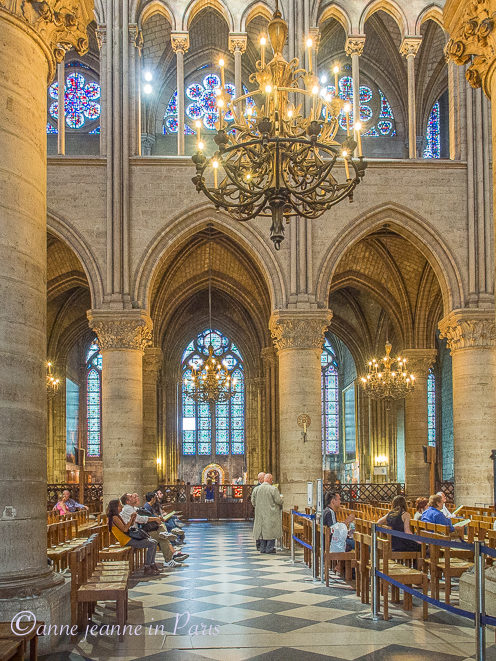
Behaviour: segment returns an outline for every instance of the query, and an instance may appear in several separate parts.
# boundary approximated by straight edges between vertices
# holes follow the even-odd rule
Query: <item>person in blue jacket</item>
[[[436,494],[430,496],[428,508],[422,513],[421,521],[438,524],[446,526],[450,529],[450,532],[456,532],[456,531],[451,522],[442,512],[443,503],[441,495]]]

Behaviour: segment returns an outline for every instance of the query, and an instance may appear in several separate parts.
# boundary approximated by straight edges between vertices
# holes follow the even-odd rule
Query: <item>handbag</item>
[[[141,529],[148,533],[153,532],[159,530],[160,525],[157,521],[152,521],[142,525]],[[150,517],[154,515],[144,508],[141,508],[137,510],[138,515]]]
[[[151,539],[147,532],[141,529],[134,528],[130,528],[127,532],[126,534],[133,539],[139,541],[147,539]]]

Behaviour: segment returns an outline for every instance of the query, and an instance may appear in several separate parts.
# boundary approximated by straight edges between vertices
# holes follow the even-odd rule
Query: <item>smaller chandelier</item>
[[[362,386],[365,394],[370,398],[376,400],[385,400],[388,402],[405,398],[408,394],[414,390],[414,384],[415,378],[413,374],[409,374],[406,370],[406,360],[399,357],[395,359],[391,358],[390,354],[392,347],[391,343],[387,340],[386,345],[386,356],[380,361],[374,359],[368,363],[368,372],[367,376],[361,378]],[[393,365],[397,362],[397,368],[393,371]],[[384,367],[380,369],[381,361]]]
[[[214,357],[214,348],[212,344],[208,345],[209,356],[206,360],[190,361],[192,372],[191,378],[185,380],[185,384],[188,389],[188,394],[194,401],[203,403],[218,402],[226,402],[235,394],[236,380],[231,378],[226,364],[219,361]]]
[[[46,366],[46,390],[48,399],[52,399],[58,392],[59,385],[60,383],[60,379],[53,375],[52,370],[52,363],[47,361]]]

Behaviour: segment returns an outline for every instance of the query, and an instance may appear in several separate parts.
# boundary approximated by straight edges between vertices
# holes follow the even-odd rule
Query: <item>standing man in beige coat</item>
[[[272,485],[272,474],[266,474],[263,483],[258,486],[252,493],[252,502],[255,508],[255,517],[254,522],[253,535],[256,540],[260,539],[260,553],[268,553],[275,554],[275,540],[282,536],[281,510],[283,502],[283,498],[276,487]]]

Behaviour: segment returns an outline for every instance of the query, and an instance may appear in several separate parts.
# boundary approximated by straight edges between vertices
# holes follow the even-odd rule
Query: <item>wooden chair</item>
[[[123,628],[127,617],[128,585],[129,571],[110,567],[98,562],[99,544],[99,535],[94,535],[80,548],[71,552],[70,557],[71,579],[71,629],[75,624],[80,632],[94,610],[95,604],[99,601],[115,601],[117,622],[119,629],[119,642],[123,641]],[[72,635],[72,642],[76,642],[77,637]]]
[[[352,581],[352,569],[356,567],[355,551],[334,553],[336,552],[330,552],[330,540],[331,542],[330,528],[325,525],[324,532],[324,567],[326,582],[326,586],[329,587],[329,573],[332,568],[335,572],[335,568],[337,565],[341,577],[345,579],[348,583]]]
[[[24,657],[24,645],[22,640],[6,639],[0,639],[0,661],[23,661]]]
[[[356,578],[356,593],[361,599],[361,603],[370,603],[369,591],[370,583],[370,556],[371,536],[364,533],[354,532],[355,546]]]
[[[24,659],[24,655],[27,650],[29,643],[29,657],[30,661],[37,661],[38,639],[38,633],[39,627],[44,625],[44,621],[36,621],[35,625],[29,633],[19,634],[13,634],[11,626],[11,622],[0,622],[0,660],[15,659]],[[13,655],[7,656],[12,653],[12,649],[5,644],[8,642],[15,643],[18,647],[17,652],[20,656]],[[2,648],[4,651],[4,657],[2,654]],[[10,650],[10,652],[4,650]]]
[[[391,540],[387,539],[377,538],[378,551],[378,560],[379,570],[385,575],[406,586],[418,585],[422,587],[423,594],[428,596],[428,581],[425,573],[416,569],[410,568],[392,561],[391,554]],[[381,592],[383,596],[384,605],[383,610],[384,616],[384,620],[388,620],[389,583],[385,580],[381,578]],[[403,601],[403,606],[404,610],[412,610],[413,606],[412,595],[405,591]],[[428,604],[425,600],[423,603],[423,619],[428,620]],[[399,588],[392,586],[392,600],[396,601],[399,594]]]

